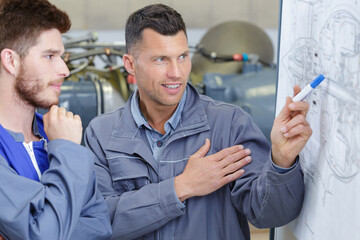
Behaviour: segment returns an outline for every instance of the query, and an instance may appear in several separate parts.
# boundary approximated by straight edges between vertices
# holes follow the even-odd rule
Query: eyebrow
[[[153,56],[153,58],[167,58],[170,56],[164,55],[155,55],[157,56]],[[190,50],[186,50],[188,51],[185,51],[182,53],[177,56],[181,56],[185,54],[190,54]]]
[[[44,51],[41,53],[46,54],[52,54],[56,55],[57,54],[62,55],[63,51],[59,50],[52,49],[48,49]]]
[[[186,51],[181,54],[180,55],[180,56],[186,54],[190,54],[190,50],[188,50]]]

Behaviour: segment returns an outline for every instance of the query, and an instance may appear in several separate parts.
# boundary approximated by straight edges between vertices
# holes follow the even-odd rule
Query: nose
[[[60,58],[58,69],[59,73],[61,76],[62,77],[64,78],[69,76],[70,74],[69,70],[66,64],[62,58]]]
[[[172,62],[171,61],[168,65],[167,74],[168,78],[173,79],[179,79],[181,76],[181,68],[178,62],[176,61]]]

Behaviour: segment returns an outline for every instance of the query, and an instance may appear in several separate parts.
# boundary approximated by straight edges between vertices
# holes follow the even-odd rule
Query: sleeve
[[[85,145],[91,149],[96,154],[95,165],[95,170],[97,177],[98,185],[101,191],[104,196],[109,209],[113,232],[113,239],[133,239],[155,231],[173,219],[184,214],[184,210],[179,201],[174,189],[174,178],[167,179],[158,183],[152,183],[145,185],[138,190],[128,191],[118,191],[114,189],[111,174],[103,151],[100,144],[101,140],[95,134],[90,123],[85,133]]]
[[[81,239],[94,240],[110,239],[112,232],[109,215],[108,208],[104,200],[103,196],[97,186],[95,172],[93,172],[92,179],[89,185],[93,187],[88,193],[87,200],[81,211],[79,220],[74,233],[71,238],[75,240]]]
[[[0,215],[0,234],[10,240],[23,239],[84,239],[83,237],[75,238],[73,234],[79,232],[76,228],[91,231],[83,234],[91,234],[91,239],[103,239],[111,237],[111,231],[109,225],[108,214],[105,203],[101,203],[101,198],[96,188],[93,167],[93,154],[86,148],[71,142],[64,140],[54,140],[48,143],[48,154],[50,165],[48,170],[43,173],[41,182],[34,181],[18,175],[12,168],[10,168],[4,159],[0,159],[0,173],[1,177],[0,192],[0,204],[2,207],[2,212]]]
[[[237,116],[232,129],[238,129],[231,136],[233,144],[242,144],[251,150],[252,163],[244,167],[245,172],[244,175],[233,183],[231,193],[232,201],[235,207],[255,226],[259,228],[267,228],[280,226],[286,224],[296,218],[300,214],[304,196],[304,182],[302,169],[297,161],[294,166],[285,173],[280,173],[275,170],[272,164],[271,151],[270,146],[260,130],[246,113],[244,116]]]

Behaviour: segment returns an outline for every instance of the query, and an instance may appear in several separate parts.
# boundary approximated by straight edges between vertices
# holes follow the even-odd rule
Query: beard
[[[57,96],[56,100],[46,99],[46,97],[42,96],[44,91],[47,86],[41,79],[35,77],[31,73],[27,68],[23,66],[23,62],[20,66],[19,73],[16,79],[15,88],[16,91],[21,100],[32,106],[36,108],[49,108],[53,105],[58,105],[59,99]]]

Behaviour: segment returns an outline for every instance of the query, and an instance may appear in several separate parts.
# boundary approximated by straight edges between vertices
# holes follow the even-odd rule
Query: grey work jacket
[[[248,115],[238,107],[213,100],[197,93],[193,86],[187,85],[187,100],[179,124],[164,146],[159,161],[154,160],[144,129],[137,127],[130,110],[131,100],[124,107],[96,118],[91,122],[85,133],[85,144],[96,154],[95,167],[99,187],[103,194],[109,207],[114,239],[156,239],[169,240],[176,239],[232,240],[250,239],[247,220],[259,228],[280,226],[292,220],[300,213],[304,194],[303,175],[299,164],[287,174],[279,174],[273,169],[269,144],[261,132]],[[174,177],[182,173],[189,157],[203,145],[207,137],[211,140],[211,146],[208,155],[230,146],[241,144],[252,151],[252,162],[244,168],[245,174],[237,180],[208,195],[187,199],[184,208],[180,208],[174,188]]]

